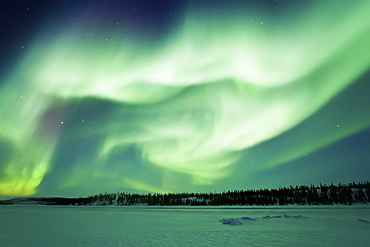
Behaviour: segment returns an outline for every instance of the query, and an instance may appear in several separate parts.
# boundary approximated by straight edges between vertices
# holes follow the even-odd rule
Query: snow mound
[[[218,220],[224,224],[236,226],[234,225],[243,225],[242,221],[243,222],[250,221],[255,221],[259,219],[265,220],[266,219],[285,218],[307,218],[301,215],[293,215],[293,216],[286,214],[281,214],[283,215],[278,215],[272,216],[268,215],[261,218],[242,217],[240,218],[224,218],[220,220]],[[365,220],[359,219],[359,221],[370,223],[370,222]]]
[[[274,216],[267,215],[267,216],[262,217],[262,219],[266,219],[277,218],[283,218],[283,216],[282,215]]]
[[[225,219],[221,219],[220,222],[223,222],[221,223],[226,224],[234,226],[238,225],[242,225],[242,224],[238,219],[234,218],[229,218]]]
[[[257,220],[255,218],[245,217],[240,218],[243,220],[248,220],[253,221]]]
[[[369,224],[370,224],[370,221],[362,219],[358,219],[357,221],[363,222]]]
[[[285,214],[281,214],[283,215],[269,216],[269,215],[262,217],[262,219],[266,219],[277,218],[305,218],[304,216],[300,215],[293,215],[293,216]]]

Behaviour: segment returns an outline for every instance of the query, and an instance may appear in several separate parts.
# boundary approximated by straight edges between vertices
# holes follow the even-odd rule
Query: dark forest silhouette
[[[168,193],[164,194],[154,193],[141,194],[129,193],[106,193],[87,197],[73,198],[24,198],[0,201],[0,204],[34,204],[57,205],[79,205],[102,206],[110,205],[123,206],[139,205],[156,206],[251,206],[288,205],[296,204],[299,205],[327,205],[342,204],[346,205],[359,204],[366,204],[370,203],[370,181],[365,182],[333,185],[334,184],[326,185],[321,184],[317,186],[312,185],[308,186],[304,185],[299,186],[281,187],[277,189],[241,190],[230,191],[219,193]]]

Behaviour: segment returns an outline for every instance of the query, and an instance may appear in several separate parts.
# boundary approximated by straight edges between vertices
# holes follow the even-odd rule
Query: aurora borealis
[[[210,191],[286,186],[298,184],[363,181],[368,179],[370,138],[370,73],[370,1],[255,1],[63,1],[41,5],[24,3],[7,5],[1,13],[3,20],[2,68],[0,80],[0,196],[46,195],[51,196],[78,196],[108,191],[157,192]]]

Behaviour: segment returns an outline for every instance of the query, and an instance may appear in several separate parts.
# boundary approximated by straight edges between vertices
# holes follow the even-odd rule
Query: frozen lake
[[[370,246],[370,206],[297,207],[252,207],[246,208],[204,207],[79,207],[45,206],[0,206],[0,246],[168,246]],[[232,218],[243,225],[224,224],[219,220]]]

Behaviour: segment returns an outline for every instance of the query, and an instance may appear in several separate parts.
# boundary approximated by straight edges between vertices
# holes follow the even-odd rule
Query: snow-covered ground
[[[0,206],[0,246],[149,246],[370,246],[370,206],[337,206],[315,207],[251,207],[247,208],[237,207],[94,207],[30,206]]]

